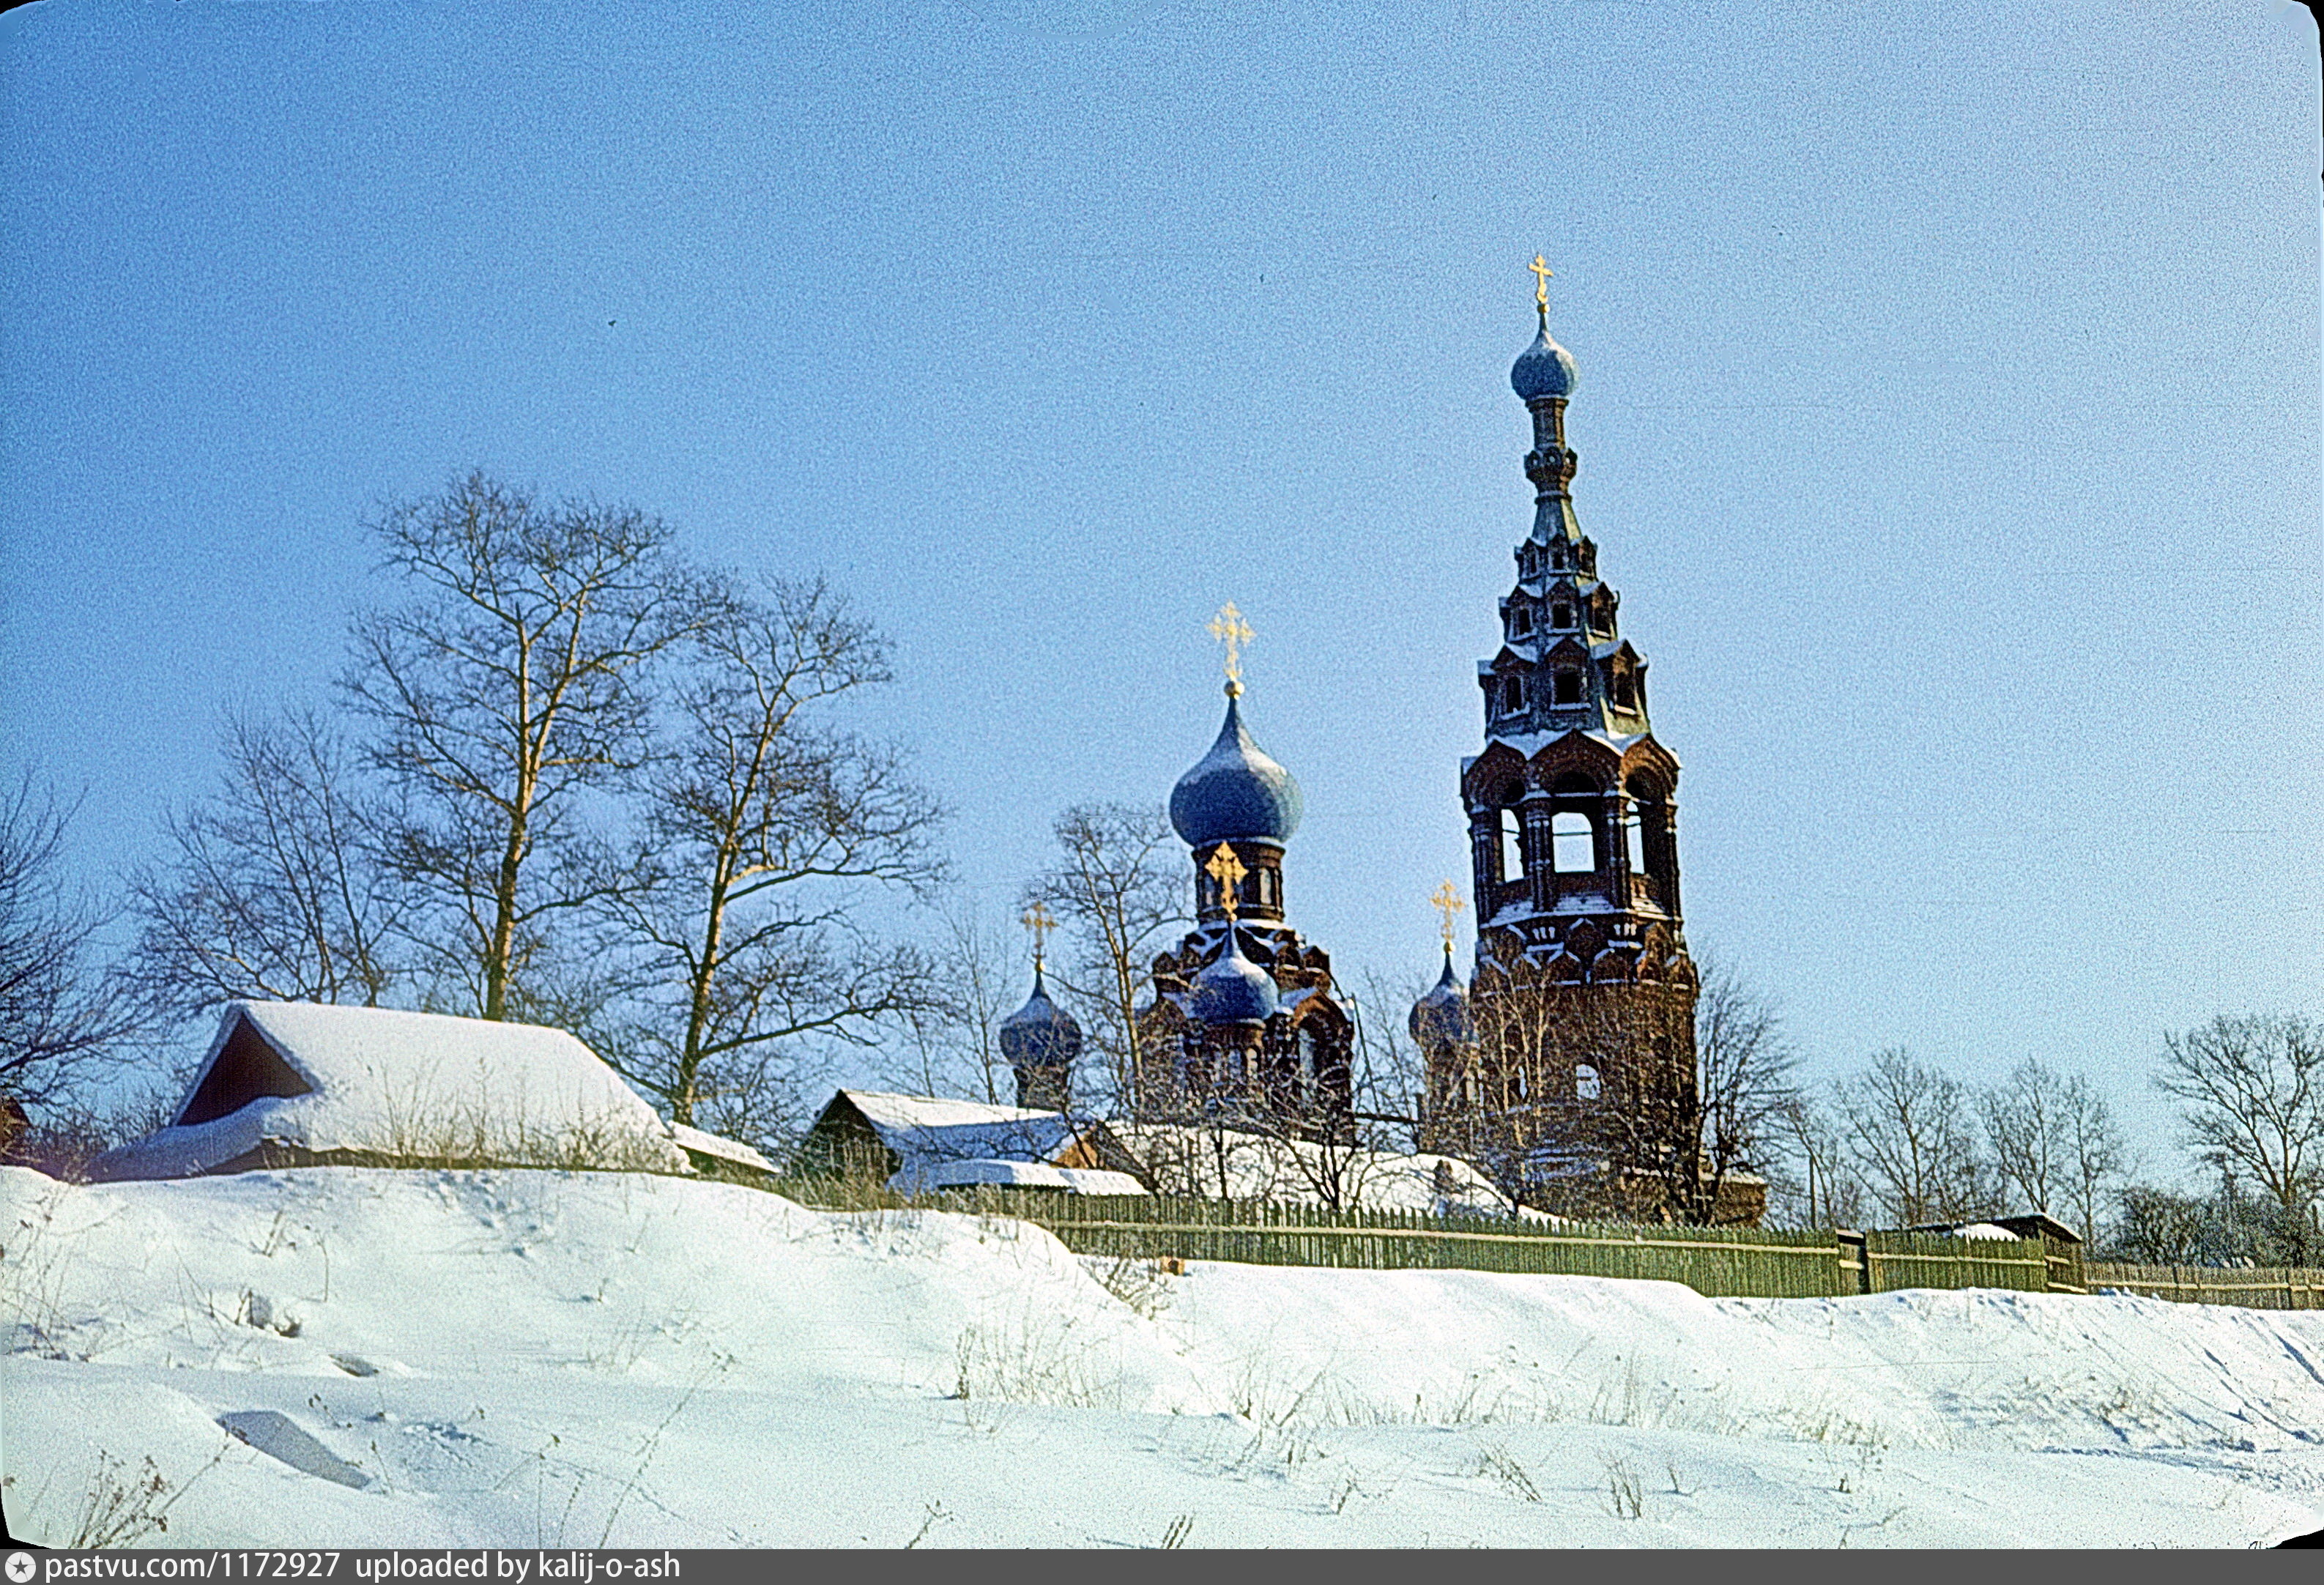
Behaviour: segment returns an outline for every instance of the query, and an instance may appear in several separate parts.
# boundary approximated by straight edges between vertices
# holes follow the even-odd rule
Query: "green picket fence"
[[[1151,1196],[1075,1196],[1043,1190],[982,1186],[915,1202],[878,1186],[832,1180],[788,1179],[764,1184],[801,1202],[834,1210],[863,1211],[927,1205],[1019,1218],[1047,1227],[1075,1253],[1112,1258],[1379,1269],[1457,1269],[1674,1281],[1713,1297],[1826,1297],[1920,1288],[1987,1288],[2078,1294],[2107,1289],[2190,1302],[2284,1309],[2324,1309],[2324,1269],[2203,1268],[2084,1262],[2079,1246],[2040,1239],[1973,1239],[1903,1231],[1815,1231],[1510,1220]]]
[[[2198,1267],[2090,1262],[2085,1267],[2089,1286],[2182,1302],[2276,1309],[2324,1309],[2324,1269],[2288,1267]]]

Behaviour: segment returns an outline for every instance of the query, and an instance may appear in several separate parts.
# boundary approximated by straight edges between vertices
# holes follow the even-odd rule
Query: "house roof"
[[[919,1162],[986,1159],[1047,1162],[1066,1150],[1093,1125],[1061,1112],[956,1100],[842,1089],[833,1102],[846,1101],[868,1122],[881,1142],[909,1167]]]
[[[1044,1162],[977,1159],[956,1161],[923,1161],[908,1166],[891,1176],[887,1186],[900,1193],[912,1193],[940,1188],[989,1184],[1048,1188],[1081,1194],[1145,1195],[1148,1191],[1129,1174],[1100,1169],[1061,1167]]]
[[[317,1154],[337,1152],[420,1158],[450,1156],[508,1162],[585,1158],[646,1169],[685,1172],[688,1163],[666,1123],[589,1048],[569,1033],[547,1027],[373,1008],[272,1002],[234,1002],[226,1007],[216,1036],[169,1127],[100,1156],[91,1166],[102,1177],[185,1176],[210,1171],[271,1144]]]

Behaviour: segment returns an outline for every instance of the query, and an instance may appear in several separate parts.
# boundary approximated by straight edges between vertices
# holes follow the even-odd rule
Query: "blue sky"
[[[998,915],[1045,857],[1049,818],[1075,799],[1160,799],[1217,730],[1217,659],[1202,624],[1228,598],[1250,620],[1249,722],[1307,795],[1286,874],[1292,917],[1349,976],[1431,969],[1434,884],[1467,876],[1456,772],[1481,736],[1474,676],[1531,509],[1508,364],[1531,336],[1531,256],[1550,258],[1555,332],[1579,360],[1577,505],[1653,672],[1656,733],[1677,752],[1690,936],[1778,997],[1819,1074],[1895,1043],[1981,1080],[2031,1053],[2095,1073],[2159,1143],[2163,1114],[2143,1087],[2163,1030],[2227,1010],[2324,1007],[2324,690],[2315,28],[2305,9],[2262,0],[2208,4],[1229,5],[1008,0],[831,7],[49,4],[0,16],[6,184],[0,214],[0,688],[7,760],[88,792],[73,856],[91,886],[156,852],[160,815],[208,782],[224,708],[326,697],[350,613],[381,596],[361,521],[469,468],[653,510],[712,560],[830,576],[895,638],[901,679],[863,720],[917,746],[967,887]]]

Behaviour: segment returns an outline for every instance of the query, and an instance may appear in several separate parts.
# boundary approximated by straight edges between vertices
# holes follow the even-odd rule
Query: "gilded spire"
[[[1231,601],[1222,606],[1208,625],[1207,631],[1213,638],[1225,645],[1224,669],[1228,680],[1225,691],[1232,698],[1241,694],[1240,649],[1256,636],[1234,604]]]
[[[1466,908],[1452,881],[1448,880],[1442,882],[1431,896],[1430,901],[1440,914],[1442,936],[1448,959],[1452,951],[1455,935],[1455,921],[1457,915]]]
[[[1034,963],[1038,977],[1040,973],[1044,963],[1046,939],[1050,931],[1056,927],[1056,921],[1045,904],[1038,901],[1021,916],[1021,923],[1032,936],[1034,944]]]

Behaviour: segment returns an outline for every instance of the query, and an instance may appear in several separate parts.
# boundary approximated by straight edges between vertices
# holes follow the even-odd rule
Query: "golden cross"
[[[1537,277],[1536,292],[1536,304],[1545,314],[1548,304],[1546,282],[1554,274],[1546,265],[1545,257],[1537,253],[1536,260],[1527,268]]]
[[[1241,690],[1240,649],[1256,636],[1234,604],[1229,601],[1208,625],[1208,631],[1214,640],[1223,642],[1226,647],[1225,673],[1229,680],[1228,693],[1231,696],[1239,696]]]
[[[1234,928],[1239,907],[1239,883],[1247,872],[1228,843],[1222,843],[1204,867],[1220,886],[1222,905],[1226,914],[1230,931]]]
[[[1454,921],[1456,916],[1466,908],[1452,880],[1442,881],[1429,899],[1441,915],[1443,937],[1448,954],[1453,946],[1455,931]]]
[[[1021,917],[1021,923],[1033,935],[1035,945],[1035,963],[1038,973],[1043,962],[1047,935],[1056,926],[1056,922],[1044,903],[1037,902]]]

